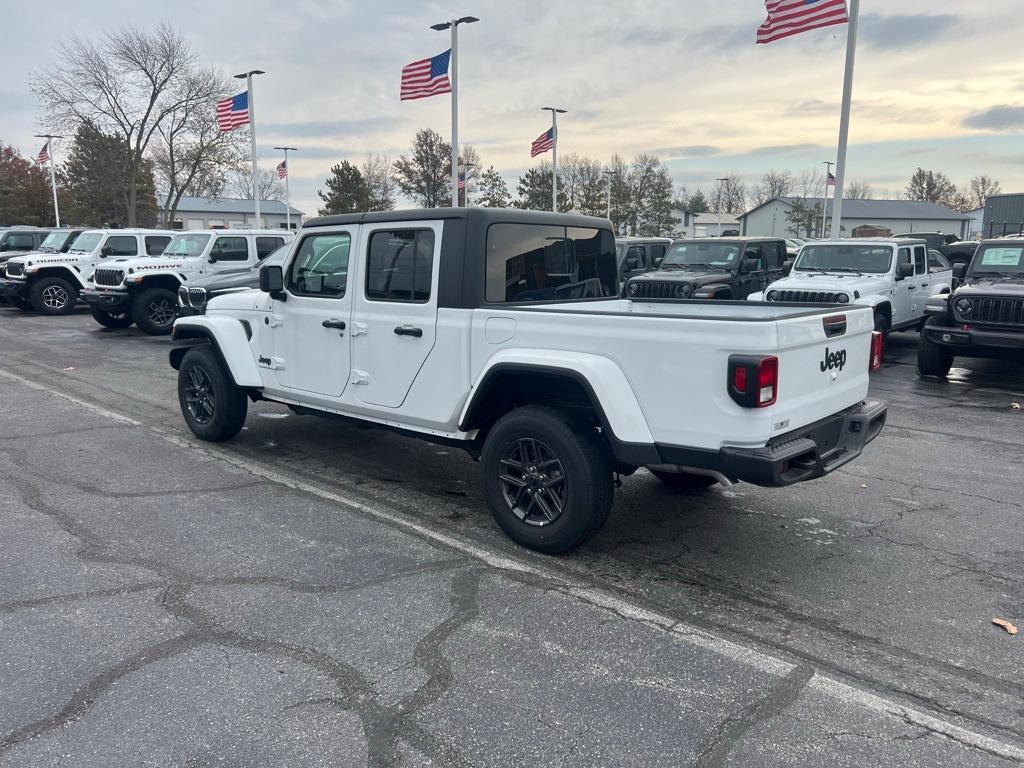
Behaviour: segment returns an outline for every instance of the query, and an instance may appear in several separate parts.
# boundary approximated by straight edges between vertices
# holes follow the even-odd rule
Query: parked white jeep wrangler
[[[738,480],[778,487],[823,476],[855,458],[883,427],[887,406],[866,400],[870,368],[881,363],[881,343],[868,308],[807,308],[737,301],[688,301],[620,298],[614,236],[607,220],[564,214],[472,208],[338,215],[306,222],[283,265],[263,266],[259,288],[212,298],[202,314],[176,320],[170,362],[177,371],[180,408],[192,433],[211,442],[232,438],[242,429],[249,399],[282,402],[296,412],[345,419],[463,448],[479,459],[488,504],[499,525],[518,543],[547,553],[565,552],[601,529],[613,500],[614,476],[646,467],[670,486],[689,489]]]
[[[169,334],[176,315],[179,287],[197,278],[246,272],[273,251],[294,239],[294,233],[282,230],[218,230],[214,231],[190,231],[176,233],[159,258],[121,260],[98,267],[93,274],[90,286],[82,292],[82,298],[90,305],[94,319],[107,328],[125,328],[134,323],[147,334],[162,335]]]
[[[952,269],[944,259],[930,257],[926,241],[898,238],[878,239],[850,239],[808,242],[802,247],[789,276],[770,284],[764,292],[752,294],[747,298],[757,301],[854,305],[873,308],[875,329],[884,333],[922,326],[925,320],[924,307],[929,296],[951,291]]]
[[[140,255],[159,255],[175,233],[168,230],[124,229],[120,230],[87,230],[78,235],[66,253],[54,254],[30,254],[10,259],[7,264],[6,276],[0,283],[5,295],[12,304],[29,302],[36,311],[50,315],[66,314],[72,312],[80,293],[88,286],[94,270],[97,266],[116,259]]]

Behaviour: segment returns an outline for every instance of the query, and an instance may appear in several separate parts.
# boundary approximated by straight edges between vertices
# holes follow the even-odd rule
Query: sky
[[[73,34],[92,39],[125,22],[144,28],[164,20],[189,39],[201,60],[229,74],[254,68],[268,71],[254,86],[259,152],[264,166],[280,161],[272,146],[286,144],[301,148],[291,159],[292,204],[311,215],[318,206],[317,193],[332,164],[344,159],[359,162],[370,151],[395,157],[407,151],[416,130],[426,126],[450,137],[450,102],[447,96],[402,103],[397,94],[403,65],[449,48],[449,35],[428,29],[432,23],[466,15],[479,16],[481,23],[460,27],[460,138],[477,147],[485,166],[494,165],[511,183],[530,166],[529,143],[550,124],[540,107],[553,104],[569,110],[560,118],[559,151],[603,159],[655,151],[667,164],[678,186],[710,192],[716,178],[736,172],[751,182],[768,170],[821,169],[836,153],[846,27],[834,27],[756,47],[755,32],[765,15],[762,0],[544,0],[429,2],[406,0],[246,0],[154,2],[150,0],[49,0],[44,14],[30,3],[5,2],[5,40],[0,65],[0,139],[32,157],[38,150],[41,114],[28,87],[29,72],[56,62],[58,40]],[[981,173],[1000,179],[1004,192],[1024,191],[1024,51],[1019,0],[898,0],[863,0],[847,178],[869,182],[877,193],[902,189],[917,166],[943,171],[960,184]]]

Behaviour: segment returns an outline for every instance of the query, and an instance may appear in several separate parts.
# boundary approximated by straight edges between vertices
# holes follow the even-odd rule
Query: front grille
[[[692,293],[690,286],[686,283],[638,280],[628,285],[627,298],[675,299],[689,297]],[[635,293],[632,286],[636,286]]]
[[[771,300],[781,302],[806,303],[839,303],[837,297],[840,295],[836,292],[800,290],[779,290],[771,292],[775,294]]]
[[[92,280],[97,285],[112,287],[119,286],[123,282],[125,274],[123,270],[119,269],[95,269]]]
[[[205,289],[200,287],[191,287],[181,286],[178,290],[178,300],[180,306],[197,310],[204,310],[207,299],[207,294]]]
[[[6,277],[18,277],[24,275],[24,264],[16,262],[8,262],[6,266]]]
[[[1024,326],[1024,298],[972,298],[972,310],[963,318],[968,322],[983,324],[1015,326]]]

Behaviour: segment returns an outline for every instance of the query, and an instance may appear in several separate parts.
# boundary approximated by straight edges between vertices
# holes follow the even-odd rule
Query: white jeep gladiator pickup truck
[[[782,486],[823,476],[853,459],[878,435],[887,417],[884,403],[867,399],[869,370],[881,361],[881,334],[873,332],[871,309],[851,306],[813,308],[777,303],[619,299],[618,270],[612,226],[604,219],[565,214],[473,208],[350,214],[317,218],[305,223],[282,266],[262,267],[259,288],[215,297],[200,314],[176,320],[170,362],[177,371],[180,408],[188,426],[199,438],[218,442],[241,431],[249,399],[282,402],[296,412],[339,418],[464,448],[480,460],[486,498],[497,523],[519,544],[550,554],[579,545],[600,529],[611,507],[615,476],[646,467],[671,487],[692,488],[741,480],[765,486]]]
[[[94,319],[107,328],[126,328],[134,322],[138,328],[150,335],[168,335],[176,315],[179,288],[193,280],[213,275],[243,274],[272,252],[294,239],[294,233],[283,230],[246,230],[189,231],[177,233],[158,258],[128,259],[102,265],[93,272],[90,286],[82,291],[82,298],[90,305]]]
[[[925,319],[924,307],[930,296],[951,291],[952,269],[945,261],[930,258],[925,240],[897,238],[877,239],[849,239],[809,242],[802,247],[789,276],[771,283],[764,292],[752,294],[748,298],[755,301],[839,304],[852,304],[873,309],[875,329],[885,333],[923,326]]]
[[[0,287],[9,301],[16,305],[27,302],[39,313],[51,315],[67,314],[73,311],[79,295],[87,286],[95,268],[107,261],[136,256],[140,254],[159,255],[175,233],[167,230],[125,229],[121,230],[86,230],[77,236],[66,253],[48,254],[30,254],[13,258],[7,263],[6,278],[0,281]]]

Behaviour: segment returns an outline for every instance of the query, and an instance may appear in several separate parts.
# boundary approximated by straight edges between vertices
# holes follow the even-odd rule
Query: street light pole
[[[438,31],[451,29],[451,55],[449,71],[450,75],[452,112],[451,159],[451,198],[453,207],[458,207],[458,170],[459,148],[458,125],[458,36],[457,32],[459,24],[466,24],[478,22],[478,18],[471,16],[465,16],[451,21],[431,25],[431,29]]]
[[[254,99],[252,80],[253,76],[266,73],[261,70],[251,70],[244,73],[236,74],[233,78],[246,80],[247,94],[247,104],[249,115],[251,151],[252,179],[252,184],[254,203],[254,210],[257,230],[261,226],[260,193],[258,187],[258,164],[256,146],[256,137]]]
[[[715,180],[719,182],[716,209],[716,217],[718,228],[718,237],[722,237],[721,207],[722,189],[725,182],[729,179],[727,178],[719,178]]]
[[[612,178],[618,175],[618,171],[607,170],[602,172],[606,179],[607,207],[606,217],[611,221],[611,192]]]
[[[558,212],[557,190],[558,192],[557,165],[558,131],[557,124],[557,114],[566,114],[568,110],[555,107],[541,107],[542,111],[550,111],[552,116],[552,130],[553,134],[552,157],[552,211]]]
[[[284,152],[285,181],[286,191],[286,229],[291,232],[290,221],[290,169],[288,163],[288,151],[298,151],[298,148],[285,146],[283,147],[275,147],[275,149],[280,150]]]
[[[56,185],[54,156],[52,141],[55,138],[65,138],[62,136],[47,134],[36,135],[37,138],[45,138],[47,141],[46,145],[49,164],[55,219],[55,224],[57,228],[61,227],[57,191]]]

